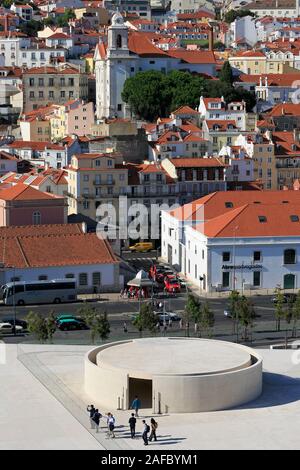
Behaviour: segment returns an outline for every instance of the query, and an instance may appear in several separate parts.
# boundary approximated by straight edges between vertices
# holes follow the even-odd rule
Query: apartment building
[[[65,65],[60,67],[46,67],[32,68],[24,72],[23,76],[24,94],[24,103],[23,110],[25,113],[46,105],[55,104],[74,99],[86,100],[88,96],[88,79],[86,74],[79,72],[77,68],[73,68],[69,65]]]
[[[253,169],[254,179],[260,181],[263,189],[270,190],[274,190],[278,189],[277,174],[277,161],[275,151],[275,145],[272,137],[272,133],[268,132],[263,135],[258,134],[254,137],[240,135],[236,141],[236,145],[239,145],[249,156],[253,161]]]
[[[91,133],[91,128],[94,123],[94,104],[91,102],[87,103],[82,100],[77,99],[75,100],[71,100],[62,105],[57,106],[50,120],[51,126],[51,140],[59,140],[68,135],[75,134],[79,136],[83,136]]]
[[[96,218],[96,211],[101,203],[109,203],[113,204],[118,214],[118,201],[119,195],[125,195],[127,191],[128,181],[128,170],[122,163],[122,158],[120,154],[114,153],[88,153],[86,154],[77,154],[72,156],[71,163],[67,168],[68,178],[68,188],[69,214],[75,214],[80,213],[95,220]]]

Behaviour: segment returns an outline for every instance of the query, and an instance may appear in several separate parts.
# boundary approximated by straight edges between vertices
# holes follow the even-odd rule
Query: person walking
[[[142,435],[143,441],[144,441],[144,445],[148,445],[148,434],[150,431],[150,427],[146,422],[145,420],[141,421],[143,422],[144,428]]]
[[[93,420],[93,416],[96,410],[93,404],[87,406],[87,412],[89,413],[89,417],[90,421],[91,429],[94,429],[95,427],[95,422]]]
[[[153,419],[155,418],[151,418],[150,426],[151,428],[151,432],[149,437],[149,441],[151,442],[153,438],[155,442],[156,441],[157,441],[156,431],[158,426],[158,423]]]
[[[125,321],[123,324],[123,329],[124,333],[127,333],[128,331],[127,327],[127,323]]]
[[[102,416],[98,409],[96,409],[92,419],[93,419],[93,420],[95,424],[96,429],[96,433],[100,432],[99,431],[100,420]]]
[[[138,397],[139,396],[135,396],[135,398],[132,403],[130,408],[135,410],[135,417],[138,417],[138,412],[141,407],[141,402]]]
[[[107,416],[108,435],[108,437],[116,438],[115,437],[114,431],[115,425],[115,419],[112,413],[108,413]]]
[[[137,421],[134,415],[134,413],[132,413],[130,418],[129,419],[129,423],[131,435],[132,440],[134,437],[135,439],[135,433],[136,421]]]

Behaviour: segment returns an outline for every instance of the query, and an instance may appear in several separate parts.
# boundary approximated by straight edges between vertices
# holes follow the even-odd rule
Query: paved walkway
[[[47,449],[59,448],[74,449],[142,449],[143,445],[140,435],[142,428],[141,418],[137,424],[138,439],[130,439],[127,423],[131,411],[112,411],[117,418],[116,439],[107,439],[104,427],[98,435],[89,429],[89,422],[85,407],[89,400],[84,393],[83,382],[83,356],[88,347],[66,346],[52,346],[28,345],[19,347],[18,353],[21,363],[16,358],[16,346],[8,345],[8,364],[0,367],[0,401],[5,404],[0,413],[0,448]],[[257,400],[236,409],[208,413],[161,415],[156,418],[159,424],[158,431],[158,442],[149,444],[149,450],[216,449],[300,449],[299,433],[300,411],[300,367],[292,361],[294,351],[281,351],[259,350],[264,359],[264,392]],[[152,410],[142,410],[141,416],[150,420]],[[99,403],[95,403],[103,413],[109,411],[101,409],[101,400],[99,395]]]

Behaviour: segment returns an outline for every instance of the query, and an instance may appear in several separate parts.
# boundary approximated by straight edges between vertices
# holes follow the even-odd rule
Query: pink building
[[[16,186],[0,190],[0,226],[19,226],[28,225],[51,224],[62,224],[67,222],[67,204],[65,198],[48,193],[42,192],[27,185],[19,182]]]
[[[80,100],[74,100],[68,102],[64,105],[65,109],[66,119],[66,135],[75,134],[79,136],[83,136],[91,133],[91,127],[94,123],[94,105],[92,102],[86,103]]]

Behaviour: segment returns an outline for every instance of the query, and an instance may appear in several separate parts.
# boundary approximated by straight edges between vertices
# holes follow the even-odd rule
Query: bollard
[[[152,413],[155,414],[155,390],[153,393],[153,408]]]

